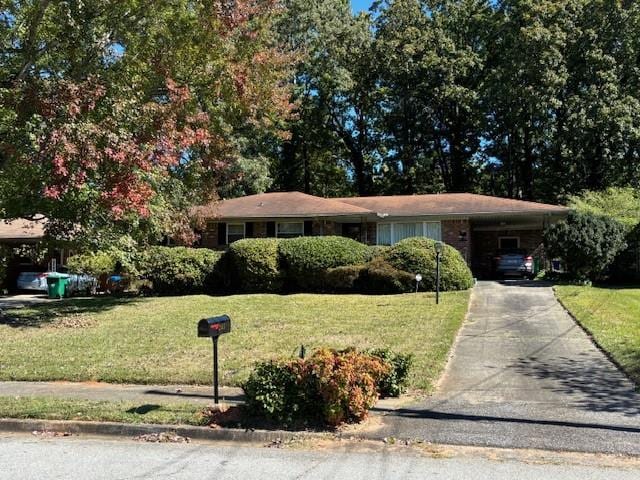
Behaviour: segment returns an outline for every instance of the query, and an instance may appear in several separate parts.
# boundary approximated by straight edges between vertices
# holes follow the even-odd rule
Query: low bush
[[[363,267],[358,278],[354,283],[355,289],[363,293],[376,294],[392,294],[412,292],[415,288],[415,275],[398,269],[382,258],[378,257],[373,259]]]
[[[286,275],[289,288],[300,290],[323,290],[327,288],[324,274],[328,269],[337,267],[361,264],[367,261],[370,252],[367,246],[352,239],[335,236],[327,236],[325,237],[302,237],[283,240],[279,245],[280,258]]]
[[[583,279],[598,280],[604,276],[618,254],[626,248],[625,235],[625,230],[622,224],[612,218],[590,214],[571,212],[565,220],[552,225],[544,231],[545,250],[550,258],[558,258],[562,260],[569,275],[577,279]]]
[[[70,272],[74,273],[91,275],[97,277],[114,273],[136,275],[137,269],[138,254],[134,252],[125,251],[114,248],[109,248],[96,252],[90,252],[74,255],[68,258],[67,263]]]
[[[384,258],[384,255],[389,251],[391,247],[390,246],[382,245],[373,245],[369,246],[369,260],[381,257]]]
[[[314,389],[304,388],[303,378],[309,378],[300,374],[303,369],[304,363],[299,361],[282,362],[272,361],[258,363],[243,387],[246,398],[246,408],[251,415],[262,417],[282,425],[291,425],[305,419],[314,419],[317,413],[309,410],[310,406],[317,404],[318,399],[309,397],[318,393]]]
[[[276,362],[272,361],[258,364],[243,387],[247,400],[246,406],[250,414],[263,416],[271,420],[289,425],[296,423],[321,423],[334,426],[347,422],[362,421],[378,399],[378,384],[392,368],[381,358],[351,349],[340,351],[320,348],[311,357],[284,362]]]
[[[394,245],[383,257],[392,267],[405,272],[409,272],[413,275],[420,273],[423,279],[420,285],[422,289],[434,291],[436,287],[436,260],[435,241],[427,238],[416,237],[403,240]],[[473,284],[473,276],[461,253],[453,247],[445,244],[441,257],[440,274],[440,289],[444,291],[463,290],[470,288]]]
[[[379,391],[381,397],[397,397],[406,391],[408,383],[410,370],[413,364],[413,356],[410,354],[395,353],[389,349],[375,349],[368,352],[370,354],[383,360],[390,368],[387,374],[380,379],[378,387]]]
[[[248,292],[276,292],[282,288],[283,276],[279,266],[278,240],[271,238],[242,239],[231,244],[229,251],[231,266],[231,273],[239,289]]]
[[[328,290],[338,292],[351,292],[355,290],[357,282],[363,270],[366,268],[365,265],[352,265],[333,268],[327,270],[324,275],[324,282]]]
[[[209,249],[198,249],[183,247],[152,247],[140,254],[139,265],[139,270],[142,277],[152,282],[154,292],[163,295],[177,295],[197,293],[205,290],[215,270],[216,264],[220,258],[220,253]]]

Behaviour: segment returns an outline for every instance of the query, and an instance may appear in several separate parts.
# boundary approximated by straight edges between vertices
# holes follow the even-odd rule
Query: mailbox
[[[218,337],[223,334],[229,333],[231,330],[231,321],[230,317],[226,315],[202,319],[198,323],[198,337]]]

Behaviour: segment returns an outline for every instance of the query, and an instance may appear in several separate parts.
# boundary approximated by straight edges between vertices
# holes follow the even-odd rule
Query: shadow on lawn
[[[15,328],[38,328],[55,325],[63,320],[86,318],[88,316],[110,310],[121,305],[130,305],[138,302],[142,299],[138,297],[92,297],[90,298],[65,299],[55,302],[39,303],[26,306],[6,307],[0,311],[0,325],[5,325]],[[76,322],[78,326],[83,326],[84,322]],[[67,324],[73,326],[73,321]]]

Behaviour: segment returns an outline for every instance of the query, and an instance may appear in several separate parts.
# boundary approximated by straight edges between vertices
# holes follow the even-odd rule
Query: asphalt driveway
[[[640,394],[636,393],[634,386],[597,348],[557,301],[550,286],[534,282],[480,282],[474,290],[468,319],[458,337],[451,360],[435,395],[423,403],[398,410],[377,409],[383,416],[383,426],[371,434],[406,438],[415,438],[442,443],[640,454]]]

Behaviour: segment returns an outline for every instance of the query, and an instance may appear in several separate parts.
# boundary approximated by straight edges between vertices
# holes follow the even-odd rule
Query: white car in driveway
[[[18,290],[40,291],[45,292],[47,291],[47,284],[46,277],[48,276],[48,272],[21,272],[18,277],[16,286]]]

